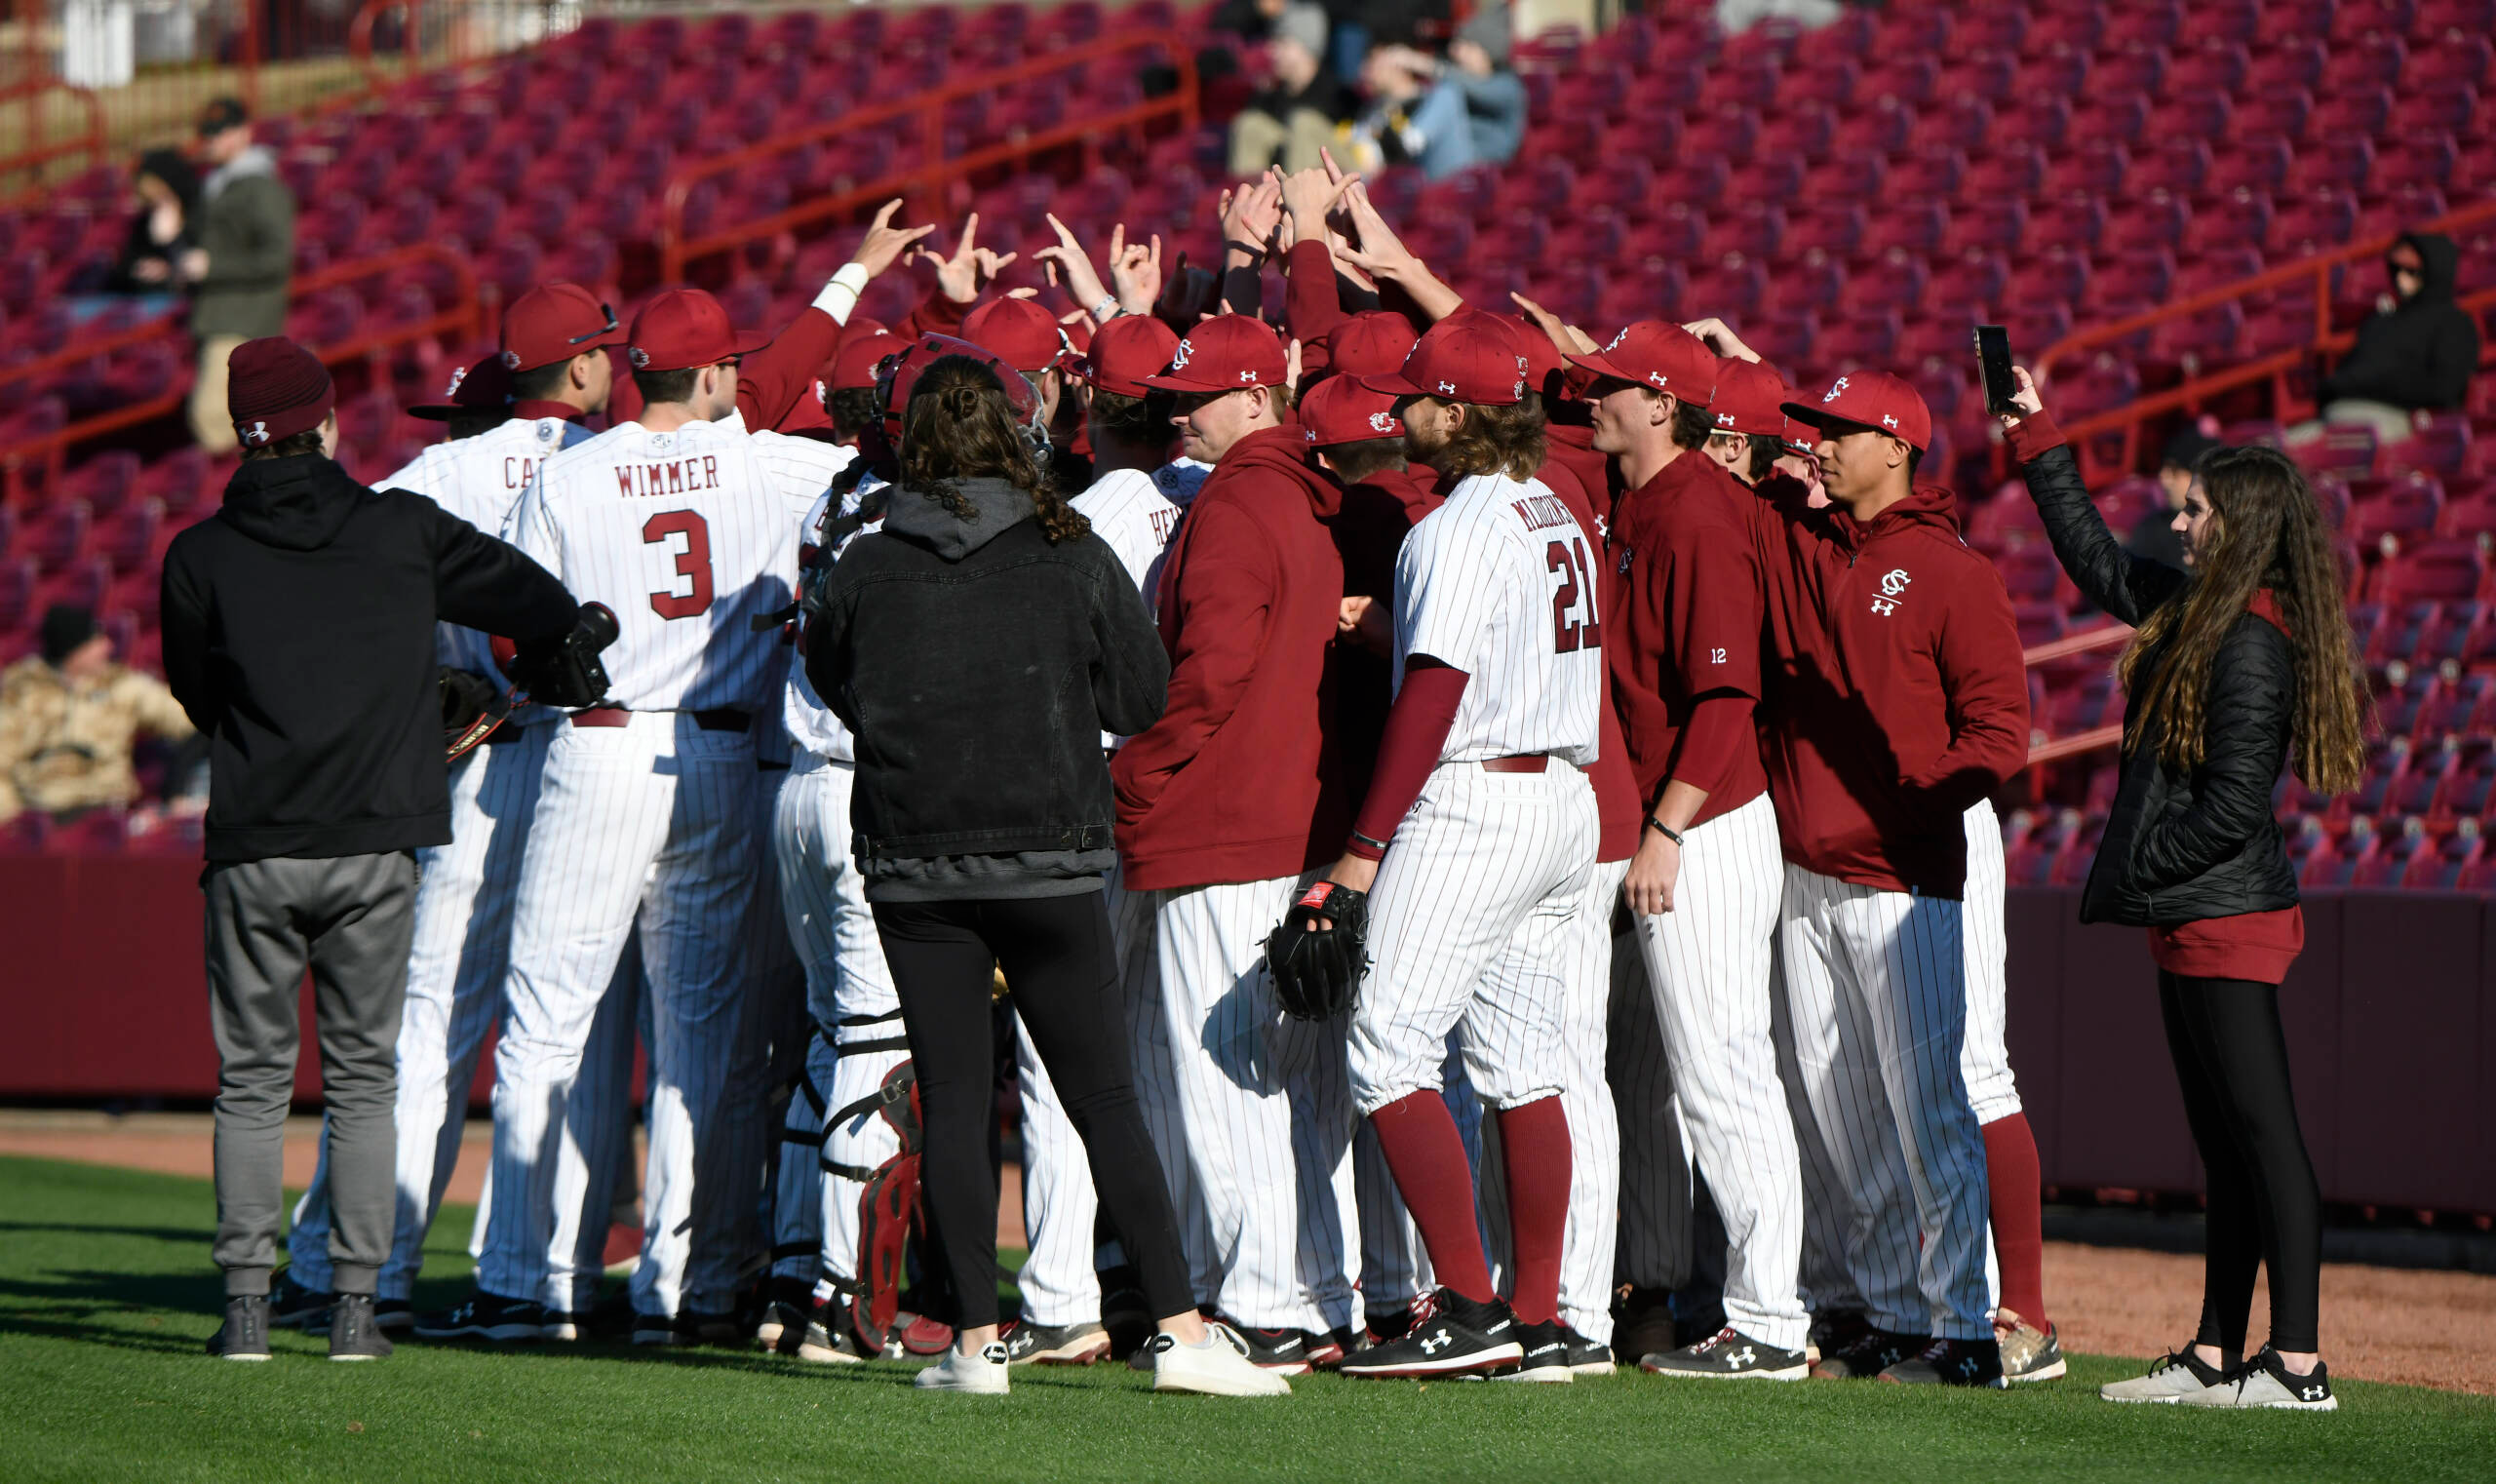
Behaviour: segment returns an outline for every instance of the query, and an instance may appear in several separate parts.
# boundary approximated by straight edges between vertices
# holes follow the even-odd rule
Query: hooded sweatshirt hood
[[[277,162],[274,153],[265,145],[254,143],[245,147],[234,159],[211,172],[202,183],[202,194],[205,199],[213,199],[235,180],[252,176],[276,176]]]
[[[328,548],[359,504],[371,498],[370,491],[350,478],[336,462],[322,454],[310,453],[280,458],[248,460],[239,465],[229,482],[218,518],[259,544],[286,551],[306,552]]]
[[[1955,492],[1946,487],[1933,484],[1918,484],[1908,496],[1884,510],[1868,522],[1859,522],[1841,507],[1831,508],[1836,526],[1847,545],[1857,552],[1872,541],[1916,527],[1930,527],[1957,541],[1961,532]]]
[[[2464,408],[2479,357],[2480,337],[2476,321],[2455,301],[2459,254],[2449,236],[2418,231],[2398,239],[2419,253],[2423,283],[2417,294],[2370,316],[2359,326],[2355,346],[2318,389],[2322,405],[2347,400],[2381,403],[2403,410],[2443,410]]]
[[[1249,434],[1228,451],[1217,467],[1227,481],[1265,473],[1295,481],[1307,496],[1312,511],[1320,520],[1331,519],[1343,506],[1343,485],[1330,474],[1311,465],[1306,432],[1295,423]]]
[[[2448,304],[2455,299],[2458,268],[2458,249],[2449,237],[2437,233],[2407,233],[2398,238],[2398,243],[2412,248],[2420,256],[2422,267],[2422,286],[2418,293],[2404,302],[2403,307]]]
[[[943,500],[927,490],[900,486],[890,487],[884,530],[916,541],[948,562],[958,562],[1020,523],[1037,518],[1032,494],[1001,479],[984,477],[952,481],[952,501]],[[956,505],[967,509],[967,516],[956,513]]]

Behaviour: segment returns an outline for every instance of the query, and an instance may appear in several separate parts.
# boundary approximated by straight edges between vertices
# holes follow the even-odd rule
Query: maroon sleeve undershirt
[[[1381,842],[1376,849],[1356,839],[1346,846],[1348,853],[1376,862],[1438,763],[1468,679],[1467,673],[1418,656],[1408,661],[1405,676],[1386,722],[1369,791],[1354,826],[1356,835]]]

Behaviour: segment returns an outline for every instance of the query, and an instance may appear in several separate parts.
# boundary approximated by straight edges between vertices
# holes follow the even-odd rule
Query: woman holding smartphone
[[[1008,1388],[1007,1348],[998,1341],[994,1228],[998,1191],[988,1150],[994,1077],[992,972],[1001,966],[1021,1017],[1085,1148],[1100,1201],[1139,1270],[1160,1331],[1150,1343],[1155,1389],[1245,1396],[1288,1393],[1288,1383],[1252,1365],[1237,1334],[1198,1316],[1171,1203],[1138,1103],[1102,887],[1113,860],[1112,785],[1099,735],[1143,732],[1164,707],[1169,661],[1138,590],[1113,552],[1058,493],[994,364],[952,354],[927,365],[904,403],[898,472],[880,530],[853,539],[829,575],[807,632],[807,678],[855,736],[854,846],[901,1007],[921,1101],[930,1223],[958,1303],[956,1349],[916,1378],[920,1388],[1002,1395]]]
[[[2318,1341],[2320,1196],[2297,1120],[2278,1002],[2279,984],[2304,943],[2296,879],[2270,799],[2284,764],[2319,794],[2347,792],[2360,781],[2365,702],[2343,605],[2343,581],[2320,511],[2300,471],[2282,453],[2262,448],[2215,449],[2204,457],[2177,520],[2187,570],[2126,554],[2091,502],[2075,460],[2022,368],[2005,428],[2060,563],[2091,601],[2137,631],[2119,663],[2126,700],[2120,788],[2084,892],[2080,918],[2147,927],[2166,1035],[2208,1187],[2204,1312],[2194,1342],[2159,1360],[2145,1376],[2102,1387],[2107,1400],[2307,1410],[2336,1409]],[[2270,1342],[2244,1360],[2254,1274],[2267,1266],[2272,1308]]]

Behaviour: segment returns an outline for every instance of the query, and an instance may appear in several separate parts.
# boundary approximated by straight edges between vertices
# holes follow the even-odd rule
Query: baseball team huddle
[[[1464,305],[1329,164],[1226,195],[1223,271],[1161,266],[1160,244],[1112,243],[1106,282],[1070,231],[1039,254],[1081,310],[979,293],[1003,258],[972,242],[942,258],[884,212],[808,309],[774,335],[742,335],[708,293],[667,291],[624,324],[582,288],[545,284],[510,306],[498,358],[469,370],[440,409],[452,436],[386,479],[523,551],[615,624],[596,705],[496,704],[455,725],[451,844],[423,851],[397,1059],[397,1209],[373,1309],[380,1328],[499,1343],[581,1338],[619,1191],[630,1199],[635,1044],[647,1054],[642,1252],[629,1283],[636,1344],[754,1344],[818,1363],[917,1355],[927,1387],[1001,1392],[1011,1366],[1129,1356],[1167,1389],[1271,1395],[1301,1373],[1565,1382],[1624,1367],[1698,1380],[1850,1378],[1990,1387],[2065,1374],[2042,1291],[2038,1159],[2005,1050],[2004,857],[1990,795],[2027,762],[2029,691],[2010,603],[1991,564],[1961,541],[1952,492],[1917,477],[1933,422],[1911,384],[1877,371],[1794,389],[1718,322],[1634,322],[1600,342],[1534,306]],[[869,784],[925,750],[893,734],[886,694],[943,689],[949,650],[897,654],[865,613],[900,581],[1014,560],[975,478],[932,502],[969,524],[929,527],[908,475],[917,430],[992,383],[1072,517],[1038,499],[1052,551],[1104,545],[1125,580],[1099,596],[1091,675],[1033,706],[1077,709],[1114,807],[1053,838],[905,840]],[[1026,1261],[1018,1321],[994,1326],[962,1200],[936,1168],[938,1024],[896,989],[894,907],[941,897],[991,863],[1006,896],[1068,899],[1106,917],[1122,1045],[1088,1046],[1024,1009],[1006,951],[990,1014],[1020,1101]],[[418,1316],[412,1290],[488,1032],[495,1040],[492,1156],[469,1301]],[[326,1183],[296,1208],[276,1322],[325,1314],[335,1287]],[[1107,1164],[1108,1105],[1081,1051],[1130,1079],[1158,1181]],[[889,330],[852,315],[863,288],[907,254],[937,263],[940,289]],[[494,638],[443,624],[440,664],[507,690]],[[1179,1250],[1156,1256],[1128,1214],[1166,1195]],[[1022,691],[944,700],[1016,731]],[[1172,1314],[1156,1262],[1192,1289]]]

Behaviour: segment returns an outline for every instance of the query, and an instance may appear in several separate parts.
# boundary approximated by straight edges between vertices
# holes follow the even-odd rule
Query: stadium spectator
[[[246,450],[215,516],[179,533],[166,556],[162,589],[165,660],[174,694],[211,744],[212,792],[206,826],[206,958],[220,1074],[215,1110],[216,1264],[224,1272],[225,1315],[209,1352],[238,1361],[268,1358],[269,1288],[281,1220],[281,1160],[298,1045],[297,998],[308,961],[316,996],[333,1229],[332,1359],[377,1359],[391,1349],[372,1321],[376,1271],[391,1249],[395,1217],[395,1060],[413,922],[416,847],[449,843],[448,800],[434,637],[437,618],[536,643],[569,631],[578,610],[559,582],[524,555],[411,492],[367,490],[332,461],[338,429],[332,379],[317,358],[290,340],[264,337],[236,348],[225,386],[232,436]]]
[[[1527,120],[1527,94],[1510,66],[1513,37],[1508,8],[1500,5],[1480,11],[1463,24],[1441,60],[1408,46],[1386,45],[1373,49],[1362,74],[1372,103],[1353,127],[1352,157],[1364,169],[1408,162],[1418,163],[1428,177],[1437,180],[1475,164],[1505,164],[1522,144]]]
[[[95,808],[127,806],[138,796],[138,785],[132,764],[133,740],[141,730],[176,741],[191,736],[194,729],[163,682],[114,663],[112,640],[99,631],[90,608],[56,604],[43,614],[39,652],[0,672],[0,822],[31,809],[62,820]]]
[[[199,446],[214,456],[232,452],[238,445],[226,410],[227,361],[237,346],[250,339],[278,335],[284,331],[294,253],[295,202],[268,149],[254,142],[248,111],[236,98],[219,98],[207,105],[198,124],[201,159],[211,168],[200,187],[201,209],[193,245],[175,262],[180,279],[192,292],[190,329],[198,344],[198,370],[189,405],[189,422]]]
[[[2285,764],[2318,796],[2349,792],[2364,775],[2364,699],[2329,529],[2298,468],[2275,449],[2220,449],[2203,459],[2181,515],[2185,568],[2177,570],[2122,552],[2088,495],[2074,456],[2021,369],[2016,415],[2001,419],[2059,561],[2086,597],[2137,631],[2118,667],[2127,694],[2120,783],[2081,901],[2080,918],[2147,927],[2170,1055],[2205,1175],[2208,1210],[2204,1308],[2193,1343],[2160,1359],[2145,1376],[2104,1386],[2108,1400],[2323,1410],[2336,1406],[2318,1347],[2322,1202],[2298,1121],[2279,1006],[2279,986],[2305,942],[2297,878],[2273,810],[2272,795]],[[2253,1280],[2267,1267],[2271,1312],[2269,1343],[2245,1359]]]
[[[2144,514],[2125,542],[2126,551],[2179,570],[2185,569],[2184,538],[2176,529],[2176,517],[2185,508],[2202,457],[2221,445],[2200,421],[2179,429],[2165,444],[2157,477],[2164,497],[2162,507]]]
[[[1314,3],[1288,5],[1277,20],[1267,53],[1268,70],[1265,86],[1231,121],[1228,163],[1233,176],[1254,176],[1279,162],[1287,172],[1317,167],[1321,152],[1334,138],[1338,125],[1352,116],[1357,101],[1348,87],[1324,65],[1328,33],[1327,13]]]
[[[2464,408],[2480,350],[2480,335],[2472,316],[2455,302],[2459,253],[2449,236],[2413,231],[2398,238],[2386,256],[2392,291],[2378,298],[2377,310],[2359,326],[2355,346],[2319,386],[2320,418],[2290,431],[2289,442],[2305,442],[2332,424],[2371,427],[2380,447],[2412,437],[2416,413]]]
[[[92,267],[80,275],[69,301],[73,319],[85,320],[114,307],[131,306],[149,316],[175,307],[182,285],[181,260],[196,244],[201,182],[199,173],[186,156],[173,148],[146,150],[136,164],[131,177],[133,215],[121,248],[110,264]]]
[[[1008,1390],[1006,1347],[998,1339],[994,1229],[998,1183],[989,1154],[994,1074],[992,974],[997,968],[1086,1152],[1102,1209],[1137,1269],[1162,1334],[1152,1341],[1156,1388],[1270,1395],[1289,1386],[1248,1364],[1241,1342],[1199,1317],[1168,1191],[1137,1101],[1102,884],[1113,861],[1112,784],[1099,734],[1143,732],[1163,710],[1169,662],[1136,586],[1087,522],[1057,494],[1024,431],[1031,398],[1010,393],[992,365],[965,355],[936,359],[908,390],[898,473],[881,531],[852,541],[835,566],[808,631],[807,677],[856,737],[855,847],[902,1010],[922,1110],[925,1197],[956,1304],[955,1348],[916,1379],[919,1387],[995,1394]]]

